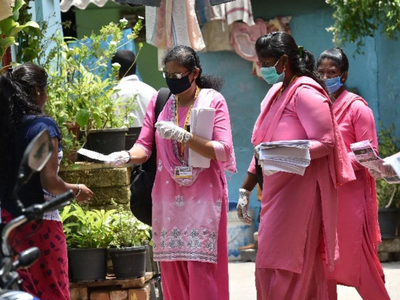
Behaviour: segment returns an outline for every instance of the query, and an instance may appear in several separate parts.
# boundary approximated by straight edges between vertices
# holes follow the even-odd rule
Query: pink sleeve
[[[150,157],[152,152],[154,140],[155,130],[154,126],[155,122],[155,104],[157,97],[158,93],[155,93],[150,101],[149,105],[148,105],[146,113],[140,134],[138,139],[135,144],[140,146],[146,151],[147,157]]]
[[[254,154],[253,157],[248,168],[248,172],[254,174],[256,174],[256,170],[255,159]]]
[[[308,86],[300,86],[297,90],[295,96],[296,106],[298,118],[306,132],[309,140],[313,141],[310,150],[311,159],[316,159],[327,155],[331,153],[334,146],[335,140],[333,130],[332,114],[330,108],[330,100],[324,95],[313,88]]]
[[[220,93],[215,93],[216,97],[214,98],[212,107],[214,107],[216,111],[215,112],[214,124],[213,135],[213,145],[215,153],[217,160],[222,161],[226,161],[232,156],[233,150],[233,146],[231,128],[230,119],[229,114],[228,107],[224,98]]]
[[[372,110],[361,101],[354,101],[350,107],[351,119],[354,127],[355,133],[355,141],[357,142],[365,140],[369,140],[375,151],[378,153],[378,142],[376,130],[375,122]],[[349,152],[349,156],[354,170],[359,170],[364,168],[355,159],[353,152]]]

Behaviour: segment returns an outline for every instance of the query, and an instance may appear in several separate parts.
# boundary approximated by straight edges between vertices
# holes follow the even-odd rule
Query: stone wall
[[[103,164],[97,163],[77,162],[75,165],[61,169],[59,175],[65,182],[74,183],[85,184],[94,192],[94,196],[89,203],[89,207],[96,208],[110,208],[114,206],[112,203],[112,199],[118,204],[129,206],[130,192],[129,188],[130,180],[131,167],[127,165],[119,168],[111,168]]]

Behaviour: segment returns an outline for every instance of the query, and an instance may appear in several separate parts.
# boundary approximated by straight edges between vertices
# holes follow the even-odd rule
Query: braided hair
[[[166,63],[173,61],[186,68],[191,71],[195,69],[195,68],[199,68],[199,75],[196,79],[196,83],[198,87],[203,88],[211,88],[220,91],[223,85],[222,77],[202,74],[202,70],[199,57],[195,51],[190,47],[182,45],[173,48],[169,50],[163,60],[163,64],[166,65]]]
[[[21,127],[24,116],[31,115],[39,116],[44,115],[41,108],[37,103],[34,97],[37,88],[44,91],[47,84],[47,75],[44,69],[32,63],[27,63],[17,67],[14,71],[10,70],[0,77],[0,142],[0,171],[0,185],[7,186],[10,184],[11,176],[16,176],[12,173],[4,170],[13,170],[15,166],[15,154],[16,138],[18,131]]]
[[[323,81],[315,70],[315,60],[312,53],[297,45],[293,37],[289,33],[277,31],[279,32],[273,32],[262,36],[257,39],[255,47],[257,55],[262,58],[266,58],[270,57],[279,58],[286,53],[288,59],[294,73],[299,76],[307,76],[318,82],[325,90],[325,85]]]

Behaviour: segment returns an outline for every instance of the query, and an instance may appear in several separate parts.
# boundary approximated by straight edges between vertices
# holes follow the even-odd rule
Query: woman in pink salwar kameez
[[[167,52],[164,62],[164,76],[172,93],[156,123],[154,110],[157,94],[150,102],[138,141],[127,153],[122,151],[111,154],[114,161],[137,163],[143,163],[150,155],[155,141],[157,152],[157,172],[152,193],[153,205],[152,224],[154,247],[154,260],[161,262],[162,284],[165,300],[229,300],[228,275],[227,223],[227,184],[224,171],[236,172],[229,114],[226,102],[223,96],[215,90],[221,87],[219,78],[203,75],[198,56],[192,48],[184,46],[177,46]],[[215,117],[211,119],[212,139],[207,140],[189,132],[190,116],[192,108],[201,107],[207,110],[215,109]],[[190,167],[188,163],[189,148],[210,160],[209,168]]]
[[[385,287],[383,270],[377,254],[377,247],[380,240],[380,235],[377,217],[377,203],[375,187],[375,181],[370,175],[367,169],[360,165],[356,160],[350,148],[350,144],[366,140],[370,141],[375,151],[378,151],[378,144],[375,123],[372,111],[364,99],[353,93],[346,91],[344,84],[347,80],[349,65],[347,57],[341,48],[333,48],[322,52],[318,60],[318,71],[321,77],[325,82],[333,103],[332,107],[342,135],[357,179],[338,188],[338,224],[337,229],[338,235],[340,259],[336,265],[333,273],[328,274],[329,281],[329,300],[337,300],[336,283],[355,287],[360,295],[365,300],[385,300],[390,299]]]
[[[298,46],[290,35],[283,32],[276,32],[260,37],[255,44],[263,78],[270,84],[274,84],[267,94],[261,105],[261,111],[253,131],[252,142],[255,147],[263,142],[286,140],[312,140],[312,145],[310,149],[311,161],[303,176],[284,172],[278,172],[269,176],[263,175],[263,183],[260,224],[258,234],[258,248],[256,262],[256,284],[258,300],[303,300],[308,299],[323,300],[328,299],[327,283],[324,272],[324,263],[332,270],[336,253],[336,214],[337,198],[336,187],[355,178],[330,107],[329,96],[319,83],[323,82],[312,69],[314,60],[311,54]],[[241,189],[238,207],[238,214],[245,222],[250,220],[247,214],[248,198],[255,183],[255,163],[253,159]]]

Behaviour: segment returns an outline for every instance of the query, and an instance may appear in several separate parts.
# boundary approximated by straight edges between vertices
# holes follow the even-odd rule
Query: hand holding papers
[[[358,162],[365,167],[381,174],[382,178],[386,180],[390,184],[396,183],[400,183],[400,160],[399,162],[400,155],[396,154],[383,159],[378,156],[371,145],[370,141],[366,140],[351,144],[350,147],[354,154],[357,161]]]
[[[311,141],[307,140],[290,140],[286,141],[279,141],[262,143],[255,148],[256,155],[257,155],[264,174],[268,176],[280,171],[297,174],[303,176],[306,168],[309,166],[311,159],[309,149],[311,145]]]

